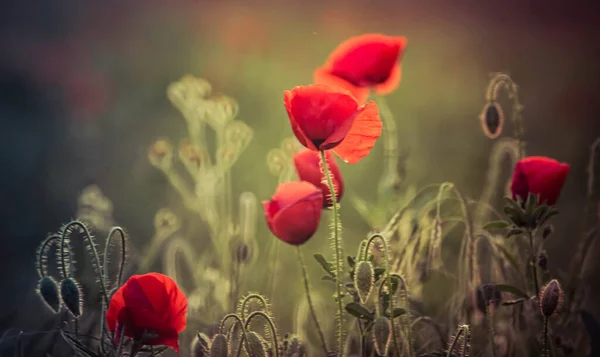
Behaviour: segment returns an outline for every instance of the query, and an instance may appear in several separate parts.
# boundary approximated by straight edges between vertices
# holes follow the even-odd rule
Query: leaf
[[[521,206],[515,201],[508,197],[504,197],[505,206],[503,207],[506,209],[510,209],[512,212],[513,210],[521,213],[525,213],[524,212]]]
[[[335,274],[333,271],[333,264],[329,263],[321,254],[314,254],[314,257],[324,270],[327,273],[333,278],[335,278]]]
[[[520,229],[518,228],[514,228],[510,230],[509,230],[506,235],[506,238],[509,238],[515,235],[518,235],[523,233],[524,232]]]
[[[391,318],[395,318],[397,317],[405,314],[406,312],[406,310],[402,308],[394,308],[393,317]],[[384,316],[388,318],[391,316],[387,310],[384,315]]]
[[[526,203],[526,209],[525,211],[527,215],[531,215],[533,213],[537,206],[539,198],[539,196],[531,193],[529,193],[528,196]]]
[[[321,280],[334,282],[335,284],[336,280],[336,279],[328,275],[321,277]]]
[[[510,306],[520,304],[527,300],[528,299],[522,298],[518,298],[520,299],[511,300],[503,302],[502,303],[503,306]]]
[[[489,222],[483,227],[485,230],[496,229],[501,229],[506,228],[510,226],[510,223],[506,221],[502,220],[498,221],[493,221]]]
[[[538,224],[540,226],[542,225],[552,217],[559,214],[559,212],[555,207],[551,207],[545,215],[540,220]]]
[[[514,286],[506,284],[498,284],[497,286],[496,284],[496,289],[502,292],[510,293],[514,295],[525,299],[530,299],[529,295],[524,292],[518,288]]]
[[[369,310],[360,304],[355,302],[351,302],[345,306],[346,311],[351,315],[357,318],[359,318],[369,320],[373,320],[374,318],[374,314],[369,311]]]

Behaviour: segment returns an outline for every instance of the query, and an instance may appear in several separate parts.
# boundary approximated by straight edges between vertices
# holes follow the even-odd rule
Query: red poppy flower
[[[305,181],[299,182],[289,182],[280,184],[271,200],[262,203],[264,210],[267,223],[270,229],[274,235],[286,243],[294,245],[300,245],[304,243],[313,236],[319,225],[323,203],[323,195],[320,189],[310,183]]]
[[[399,85],[401,77],[401,66],[398,62],[402,57],[407,45],[407,38],[400,36],[395,37],[378,34],[367,34],[353,37],[340,44],[332,53],[324,66],[317,69],[314,73],[314,82],[339,86],[351,91],[360,103],[364,102],[368,96],[370,87],[378,94],[386,94],[391,92]]]
[[[331,149],[347,163],[355,163],[367,156],[377,139],[381,135],[382,127],[377,106],[373,101],[359,107],[358,103],[351,93],[343,89],[320,84],[314,84],[306,86],[298,86],[284,92],[284,102],[294,134],[301,144],[313,151],[326,150]]]
[[[150,273],[142,275],[134,275],[122,286],[112,296],[106,316],[108,330],[118,332],[125,325],[125,335],[134,339],[140,339],[145,332],[157,335],[157,337],[144,341],[144,345],[167,345],[179,353],[178,336],[186,327],[186,316],[188,304],[186,297],[170,277],[157,273]]]
[[[532,156],[520,160],[516,164],[511,184],[511,190],[514,201],[519,197],[525,202],[529,194],[539,195],[539,204],[555,205],[561,190],[565,182],[570,169],[569,165],[565,163],[561,163],[553,159],[539,156]]]
[[[320,154],[318,152],[307,149],[303,149],[292,157],[300,180],[309,182],[320,189],[323,193],[324,198],[323,207],[329,207],[332,205],[331,194],[328,185],[324,180],[324,176],[321,164]],[[336,196],[336,202],[339,202],[343,194],[344,187],[340,169],[336,162],[334,155],[330,152],[326,150],[326,157],[328,168],[332,176],[332,180],[335,188]]]

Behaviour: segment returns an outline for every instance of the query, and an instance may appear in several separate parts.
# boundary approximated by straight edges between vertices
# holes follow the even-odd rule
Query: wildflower
[[[188,305],[187,298],[170,277],[157,273],[149,273],[141,275],[134,275],[122,286],[113,295],[106,315],[107,325],[110,331],[119,331],[124,326],[126,336],[139,340],[147,333],[153,334],[152,338],[142,341],[147,345],[167,345],[179,353],[178,336],[186,327],[186,316]]]
[[[293,155],[293,160],[300,180],[309,182],[322,190],[324,197],[324,207],[330,207],[332,204],[331,193],[327,184],[323,179],[323,174],[320,164],[320,157],[318,152],[305,149]],[[344,187],[340,170],[332,153],[326,151],[326,158],[328,167],[331,173],[336,195],[336,202],[339,202],[343,194]]]
[[[395,37],[378,34],[366,34],[350,38],[339,45],[332,53],[324,66],[317,69],[314,73],[314,82],[338,86],[348,90],[353,93],[359,103],[363,103],[367,98],[371,87],[377,94],[387,94],[391,92],[399,85],[401,77],[401,67],[399,61],[402,57],[407,45],[407,37]]]
[[[284,102],[294,134],[300,143],[307,148],[314,151],[332,150],[347,163],[355,163],[367,156],[377,139],[381,135],[382,125],[376,104],[371,101],[361,107],[351,93],[343,89],[321,84],[314,84],[306,86],[298,86],[284,92]]]
[[[289,182],[280,184],[271,200],[262,203],[264,210],[267,223],[270,229],[274,235],[286,243],[294,245],[300,245],[304,243],[313,236],[317,229],[319,224],[323,202],[323,198],[322,191],[309,182],[304,181],[300,182]]]
[[[519,196],[524,202],[530,193],[539,196],[539,204],[555,205],[561,190],[565,182],[570,169],[569,165],[565,163],[561,163],[553,159],[539,156],[532,156],[520,160],[516,164],[513,175],[511,185],[512,198],[516,201]]]

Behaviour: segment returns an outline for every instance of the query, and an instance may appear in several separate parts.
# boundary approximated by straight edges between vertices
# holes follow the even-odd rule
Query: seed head
[[[372,290],[374,283],[374,269],[370,261],[360,261],[356,266],[356,270],[354,276],[354,284],[361,302],[363,304],[367,301],[370,294]]]
[[[78,317],[82,314],[82,302],[79,284],[72,278],[67,278],[61,281],[60,291],[62,299],[64,304],[73,315],[73,316]]]
[[[386,356],[387,354],[391,339],[391,328],[389,320],[387,318],[380,316],[375,319],[373,323],[373,341],[375,349],[378,355],[382,356]]]
[[[540,311],[543,316],[548,317],[552,316],[562,306],[564,293],[562,288],[559,282],[555,279],[551,281],[543,287],[540,293],[539,301],[539,305]]]
[[[42,298],[47,305],[49,307],[54,311],[52,312],[58,313],[60,309],[60,305],[61,301],[56,281],[51,277],[43,277],[39,282],[38,289],[38,293]]]

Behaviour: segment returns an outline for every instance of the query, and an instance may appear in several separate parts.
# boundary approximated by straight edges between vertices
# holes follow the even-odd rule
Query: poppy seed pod
[[[210,349],[210,357],[228,357],[228,342],[226,337],[222,334],[218,334],[216,335],[215,335],[212,341]]]
[[[81,295],[79,285],[73,278],[67,278],[61,281],[60,291],[62,300],[64,304],[67,308],[75,317],[79,317],[82,313],[82,308]]]
[[[56,281],[51,277],[44,277],[39,281],[38,288],[38,293],[42,298],[47,305],[47,306],[51,308],[53,312],[58,313],[60,308],[61,301]]]
[[[502,109],[498,103],[494,101],[486,103],[480,116],[481,125],[484,132],[490,139],[494,139],[498,137],[502,132],[504,121],[504,114]]]
[[[322,191],[309,182],[288,182],[280,184],[270,201],[266,201],[262,203],[267,223],[272,233],[281,240],[292,245],[300,245],[306,242],[313,236],[317,229],[320,221],[323,203],[323,198]]]
[[[367,156],[382,132],[382,126],[377,105],[372,100],[361,107],[351,93],[341,88],[319,84],[313,84],[306,86],[298,86],[284,92],[284,103],[290,122],[292,130],[300,143],[307,148],[314,151],[333,150],[344,162],[353,164]]]
[[[380,316],[374,320],[372,329],[373,331],[373,341],[377,354],[381,356],[386,356],[387,354],[391,339],[391,328],[389,320],[387,318]]]
[[[559,282],[555,279],[553,279],[541,289],[539,300],[539,305],[540,311],[543,316],[548,317],[552,316],[562,306],[564,293],[562,288]]]
[[[388,94],[397,88],[401,79],[401,61],[407,46],[408,41],[406,37],[400,36],[389,36],[373,33],[352,37],[343,42],[331,53],[324,66],[317,68],[313,74],[315,83],[320,83],[337,86],[349,90],[361,104],[367,99],[371,88],[378,94]]]
[[[374,283],[374,275],[375,277],[374,269],[370,261],[360,261],[356,266],[355,270],[354,279],[354,284],[361,302],[364,305],[368,299],[373,287]]]
[[[519,160],[515,167],[511,182],[511,188],[512,198],[516,201],[519,197],[524,203],[530,194],[539,196],[539,204],[546,204],[550,206],[554,205],[557,201],[570,169],[569,165],[565,163],[561,163],[553,159],[539,156],[532,156]]]

